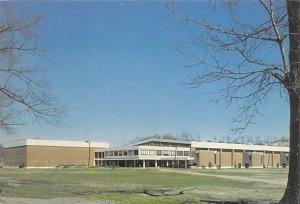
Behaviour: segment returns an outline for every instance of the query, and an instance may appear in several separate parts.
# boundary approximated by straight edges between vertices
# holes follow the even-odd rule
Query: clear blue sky
[[[43,48],[47,49],[56,60],[62,61],[66,64],[61,68],[51,68],[48,63],[48,78],[52,81],[54,94],[58,96],[58,102],[65,107],[67,115],[60,127],[28,122],[28,126],[19,128],[14,136],[4,135],[3,140],[26,138],[77,140],[108,141],[113,145],[125,143],[136,137],[150,136],[157,133],[166,134],[179,134],[187,132],[204,139],[212,139],[215,135],[218,137],[230,135],[234,139],[235,135],[229,130],[236,126],[231,122],[236,112],[235,106],[226,110],[222,104],[218,105],[210,102],[214,97],[206,93],[205,89],[192,89],[183,84],[193,72],[182,67],[189,60],[170,49],[171,44],[186,40],[189,33],[186,26],[178,23],[177,19],[168,16],[168,12],[163,2],[125,2],[121,1],[107,2],[55,2],[14,2],[16,9],[20,12],[42,15],[44,17],[39,29],[39,41]],[[256,119],[257,125],[251,127],[244,133],[253,137],[258,135],[262,138],[269,136],[279,137],[288,135],[288,104],[277,97],[273,97],[268,104],[262,107],[264,115]],[[210,12],[205,2],[175,2],[176,7],[183,12],[195,15],[205,16]],[[245,12],[256,13],[254,6],[249,1]]]

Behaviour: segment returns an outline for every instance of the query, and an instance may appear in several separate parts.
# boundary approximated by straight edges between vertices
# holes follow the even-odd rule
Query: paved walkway
[[[183,174],[199,176],[209,176],[213,177],[230,179],[235,180],[241,181],[260,182],[269,184],[286,186],[287,182],[287,180],[285,179],[277,179],[275,180],[262,178],[258,178],[242,176],[238,176],[222,175],[210,174],[199,172],[188,170],[181,170],[171,169],[161,168],[160,171],[167,172]]]
[[[0,204],[71,204],[69,203],[76,204],[117,204],[117,202],[113,201],[90,200],[76,197],[55,198],[53,199],[39,199],[25,198],[5,197],[0,197]]]

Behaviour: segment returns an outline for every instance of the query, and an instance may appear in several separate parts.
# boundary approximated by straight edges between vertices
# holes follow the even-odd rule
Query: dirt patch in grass
[[[120,203],[115,201],[109,200],[94,200],[81,198],[75,197],[68,197],[49,199],[37,199],[25,198],[5,197],[1,197],[0,199],[0,203],[3,204],[71,204],[69,203],[76,204],[78,203],[83,204],[118,204]]]

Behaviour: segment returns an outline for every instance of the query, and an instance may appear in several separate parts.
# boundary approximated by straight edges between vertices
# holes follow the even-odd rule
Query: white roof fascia
[[[285,152],[289,152],[289,147],[268,146],[260,145],[256,145],[238,144],[225,143],[207,142],[202,142],[192,141],[191,143],[191,147],[194,148],[201,148],[220,149],[239,150],[244,150],[263,151],[274,151]]]
[[[7,142],[3,144],[4,148],[18,147],[23,146],[48,146],[67,147],[87,147],[89,146],[89,142],[81,141],[73,141],[53,140],[46,140],[28,139],[22,139],[24,140],[19,140],[15,141]],[[90,147],[95,148],[108,148],[109,146],[109,144],[105,142],[90,142]]]
[[[174,147],[158,146],[146,146],[140,145],[142,146],[132,146],[116,147],[112,147],[104,150],[107,151],[116,151],[133,150],[138,150],[142,149],[147,150],[170,150],[185,151],[189,151],[190,149],[191,148],[183,147]],[[96,149],[95,152],[97,151]]]
[[[149,142],[160,142],[167,143],[186,144],[191,144],[191,142],[189,141],[178,140],[164,139],[145,139],[147,140],[143,140],[129,145],[131,146],[135,146]]]

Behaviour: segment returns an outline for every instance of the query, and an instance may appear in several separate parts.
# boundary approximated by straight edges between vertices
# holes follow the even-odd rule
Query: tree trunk
[[[283,197],[280,202],[280,204],[300,204],[300,119],[300,69],[299,64],[300,60],[300,54],[299,50],[300,46],[300,14],[299,16],[300,8],[300,0],[287,0],[288,21],[289,25],[289,39],[290,43],[289,56],[289,60],[290,68],[289,73],[286,73],[286,83],[285,85],[288,91],[289,96],[290,108],[290,152],[289,171],[287,187]]]
[[[294,91],[289,91],[290,111],[290,146],[289,169],[288,181],[287,185],[286,190],[283,197],[280,202],[280,204],[299,204],[300,202],[300,186],[299,188],[300,180],[300,125],[300,102],[298,94]]]

